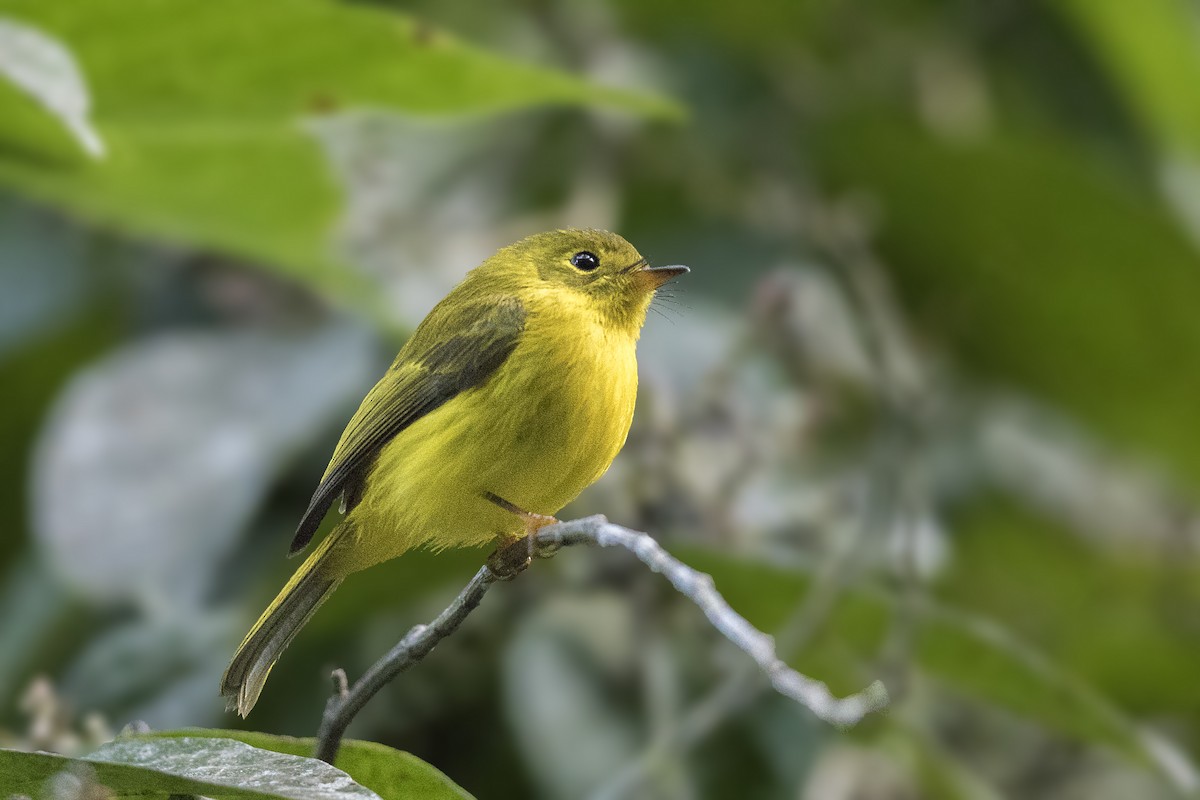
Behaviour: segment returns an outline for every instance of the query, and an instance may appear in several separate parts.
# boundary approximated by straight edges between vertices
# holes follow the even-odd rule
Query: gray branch
[[[791,669],[778,657],[772,637],[761,632],[733,610],[715,588],[712,578],[671,557],[650,535],[610,523],[601,515],[547,526],[536,533],[531,548],[533,556],[549,557],[563,546],[582,544],[625,548],[652,570],[662,574],[679,592],[691,599],[722,634],[756,661],[777,691],[801,704],[822,719],[839,726],[854,725],[867,714],[887,706],[887,692],[878,680],[861,692],[841,699],[833,696],[825,684]],[[348,724],[374,695],[390,681],[426,656],[442,639],[453,633],[479,603],[492,584],[499,580],[489,567],[484,565],[445,610],[429,624],[415,626],[347,690],[344,675],[335,673],[335,692],[327,702],[318,733],[315,757],[333,764]]]

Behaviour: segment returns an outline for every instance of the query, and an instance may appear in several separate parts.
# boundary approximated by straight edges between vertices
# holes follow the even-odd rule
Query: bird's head
[[[592,310],[609,325],[636,333],[642,324],[655,291],[669,281],[689,271],[685,266],[653,266],[625,239],[611,232],[587,229],[565,229],[533,235],[500,251],[489,261],[512,277],[520,277],[522,284],[540,294]]]

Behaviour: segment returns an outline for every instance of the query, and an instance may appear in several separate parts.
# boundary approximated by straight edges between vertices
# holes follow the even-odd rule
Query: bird
[[[245,718],[257,702],[273,665],[294,637],[346,577],[420,547],[436,550],[497,544],[495,556],[555,520],[554,515],[605,473],[624,444],[632,422],[638,383],[636,347],[655,290],[690,270],[683,265],[653,266],[621,235],[596,229],[563,229],[533,235],[501,249],[470,272],[426,316],[352,416],[297,527],[289,554],[305,550],[335,502],[343,519],[319,542],[246,635],[221,679],[220,689],[230,708]]]

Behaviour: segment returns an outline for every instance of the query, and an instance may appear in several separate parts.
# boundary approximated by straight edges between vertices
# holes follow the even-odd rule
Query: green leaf
[[[344,740],[335,765],[347,773],[358,783],[372,790],[385,800],[407,800],[414,797],[423,800],[470,800],[471,796],[434,767],[408,753],[369,741]],[[237,740],[261,749],[300,756],[310,756],[315,750],[315,739],[272,735],[263,733],[229,730],[185,729],[151,734],[156,737],[218,737]]]
[[[319,761],[255,747],[226,738],[187,737],[173,738],[149,738],[140,736],[117,739],[82,759],[58,755],[0,750],[0,795],[23,794],[40,797],[47,779],[64,770],[90,767],[97,782],[120,794],[191,794],[251,800],[369,800],[379,796],[353,781],[347,774]]]
[[[1122,707],[1147,717],[1177,715],[1196,720],[1200,715],[1200,698],[1194,690],[1195,677],[1200,671],[1200,636],[1194,623],[1200,613],[1200,566],[1186,559],[1163,560],[1153,556],[1104,553],[1060,527],[1009,503],[989,502],[973,506],[956,520],[955,569],[943,576],[937,589],[941,601],[977,618],[1004,619],[1012,635],[1053,661],[1059,671],[1080,676]],[[1020,592],[1014,592],[1014,580],[1019,580]],[[1098,624],[1081,624],[1081,620],[1095,620]]]
[[[38,26],[67,43],[79,60],[94,94],[97,119],[123,124],[142,124],[159,129],[206,123],[221,126],[200,135],[224,135],[348,107],[394,108],[416,113],[494,112],[550,103],[567,104],[599,103],[650,116],[675,118],[679,107],[660,98],[594,85],[558,71],[512,61],[472,47],[407,16],[364,5],[320,0],[303,0],[249,5],[231,0],[90,0],[86,4],[46,3],[36,0],[3,0],[0,11]]]
[[[75,55],[92,101],[92,120],[107,147],[106,158],[93,162],[48,139],[46,127],[30,119],[30,101],[0,79],[0,182],[42,201],[66,207],[89,218],[140,234],[224,251],[277,266],[334,296],[361,298],[366,286],[334,255],[328,235],[341,207],[340,198],[317,146],[302,127],[304,118],[361,108],[421,114],[490,113],[547,105],[599,105],[651,118],[675,119],[680,113],[677,105],[661,98],[594,85],[552,69],[515,62],[472,47],[409,18],[368,5],[315,0],[247,4],[230,0],[90,0],[86,3],[47,3],[40,0],[0,0],[0,14],[58,40]]]

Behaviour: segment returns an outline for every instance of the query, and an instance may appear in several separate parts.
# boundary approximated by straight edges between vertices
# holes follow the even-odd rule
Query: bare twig
[[[822,719],[840,726],[853,725],[868,713],[883,708],[888,700],[885,688],[877,681],[860,693],[843,698],[834,698],[825,684],[794,671],[777,656],[773,638],[759,631],[732,609],[716,590],[711,577],[695,570],[669,555],[650,535],[609,523],[603,516],[594,516],[544,527],[534,536],[533,554],[547,558],[563,546],[582,544],[625,548],[652,570],[662,574],[676,589],[693,601],[724,636],[753,658],[779,693],[799,702]],[[327,702],[318,733],[315,757],[333,763],[343,736],[351,720],[378,691],[399,674],[426,656],[441,640],[455,631],[499,578],[485,565],[441,614],[429,624],[415,626],[347,691],[336,691]]]
[[[315,757],[332,764],[335,759],[347,726],[371,697],[398,675],[422,659],[444,638],[454,632],[481,600],[488,589],[497,579],[485,565],[475,575],[449,606],[429,624],[415,626],[385,655],[373,664],[361,678],[347,691],[343,692],[341,685],[336,685],[334,693],[328,700],[318,731]]]
[[[850,535],[838,539],[835,550],[814,576],[812,584],[777,636],[782,651],[794,652],[807,645],[828,621],[834,606],[861,566],[864,540],[880,537],[894,521],[897,489],[893,486],[905,440],[892,426],[887,429],[871,461],[869,493],[861,524],[855,525]],[[664,735],[650,741],[637,758],[630,761],[590,795],[590,800],[616,800],[633,795],[667,758],[676,757],[709,735],[732,714],[747,706],[768,688],[759,671],[748,664],[730,674],[712,690],[686,710],[681,719]]]

